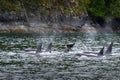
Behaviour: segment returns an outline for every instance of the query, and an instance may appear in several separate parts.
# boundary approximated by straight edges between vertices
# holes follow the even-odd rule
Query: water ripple
[[[119,80],[120,76],[120,67],[119,69],[120,63],[120,47],[120,41],[120,37],[119,33],[96,33],[93,35],[86,33],[81,33],[53,34],[39,35],[41,34],[12,34],[0,33],[0,79],[3,80],[114,80]],[[110,42],[114,40],[113,52],[113,56],[101,57],[102,58],[82,57],[76,57],[75,54],[84,51],[99,51],[104,45],[105,47],[105,51]],[[45,53],[38,55],[26,54],[23,50],[28,48],[32,49],[35,49],[38,42],[43,42],[43,49],[47,49],[46,48],[49,43],[49,42],[53,42],[53,46],[52,53]],[[71,52],[66,54],[66,53],[61,52],[65,49],[65,44],[70,43],[72,43],[75,42],[75,45]]]

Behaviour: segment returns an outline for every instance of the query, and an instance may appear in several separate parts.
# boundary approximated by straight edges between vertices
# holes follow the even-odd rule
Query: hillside
[[[106,27],[106,26],[110,27],[114,30],[120,30],[120,24],[119,26],[120,20],[120,0],[99,0],[101,1],[95,0],[0,0],[0,22],[5,24],[7,23],[16,22],[21,23],[30,27],[33,25],[29,25],[34,22],[52,24],[58,24],[81,27],[86,23],[88,23],[94,27]]]

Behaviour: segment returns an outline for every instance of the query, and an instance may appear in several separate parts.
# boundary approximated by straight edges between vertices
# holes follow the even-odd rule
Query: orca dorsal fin
[[[97,55],[99,56],[103,56],[104,54],[103,55],[104,51],[104,46]]]
[[[39,43],[37,47],[36,53],[38,53],[42,52],[41,48],[42,50],[42,43]]]
[[[66,52],[66,53],[70,51],[70,49],[76,44],[74,43],[70,44],[67,44],[66,46],[66,50],[65,48],[64,52]]]
[[[47,48],[46,51],[51,53],[52,45],[52,43],[50,43]]]
[[[70,44],[67,44],[67,48],[71,48],[76,44],[74,43]]]
[[[107,55],[112,54],[112,50],[113,42],[111,42],[111,43],[108,47],[105,53]]]

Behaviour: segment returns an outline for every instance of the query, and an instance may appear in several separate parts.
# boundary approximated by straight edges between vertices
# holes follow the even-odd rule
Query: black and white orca
[[[98,52],[86,52],[74,54],[77,56],[81,56],[94,57],[100,57],[104,55],[104,47]]]
[[[52,47],[52,43],[49,43],[49,44],[46,50],[43,51],[42,48],[42,43],[40,43],[37,45],[37,49],[29,49],[23,50],[27,53],[32,54],[37,54],[45,52],[47,52],[51,53]]]
[[[111,43],[108,47],[105,53],[105,55],[111,55],[112,54],[112,50],[113,42],[111,42]]]
[[[42,43],[40,43],[37,45],[37,49],[29,49],[23,50],[26,52],[24,53],[33,54],[37,54],[46,55],[51,53],[51,54],[52,56],[52,54],[56,54],[57,55],[55,51],[54,53],[52,53],[50,52],[52,51],[52,47],[53,47],[52,43],[49,43],[49,44],[46,50],[42,50]],[[65,50],[62,52],[57,52],[58,53],[62,54],[63,53],[67,53],[72,49],[75,44],[76,43],[69,43],[71,44],[67,44]]]
[[[52,43],[49,43],[49,44],[46,50],[42,51],[42,43],[39,43],[39,45],[37,47],[36,53],[48,52],[51,53],[52,47]]]
[[[104,53],[104,46],[98,53],[94,52],[86,52],[74,54],[77,56],[81,56],[94,57],[101,57],[105,55],[105,56],[110,55],[112,54],[112,50],[113,42],[111,42],[111,43],[108,47],[106,51]]]
[[[71,50],[71,47],[72,49],[75,44],[76,43],[70,43],[72,44],[67,44],[65,49],[64,52],[67,53]]]
[[[91,51],[93,52],[88,52],[76,53],[75,56],[81,56],[94,57],[101,57],[105,55],[105,56],[110,55],[112,54],[112,50],[113,42],[111,42],[111,43],[108,47],[106,51],[104,53],[104,46],[99,52],[95,52]],[[52,49],[52,43],[49,43],[49,44],[46,50],[42,50],[42,43],[39,43],[37,47],[37,49],[32,50],[34,49],[30,50],[26,50],[24,51],[30,54],[50,54]],[[64,52],[64,53],[68,53],[73,47],[75,44],[76,43],[70,43],[72,44],[67,44],[65,49]],[[62,54],[62,53],[61,52],[61,54]]]
[[[41,53],[42,51],[42,43],[39,43],[37,47],[36,53]]]

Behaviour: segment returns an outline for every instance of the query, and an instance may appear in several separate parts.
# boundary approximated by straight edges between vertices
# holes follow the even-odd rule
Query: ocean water
[[[104,33],[90,32],[88,33],[51,33],[47,34],[19,33],[0,33],[0,80],[119,80],[120,78],[120,34],[118,33]],[[88,51],[99,52],[102,47],[104,46],[106,51],[106,49],[109,45],[112,41],[114,42],[113,47],[112,56],[106,56],[98,58],[99,57],[84,57],[86,56],[80,57],[74,55],[77,53],[81,53],[85,51]],[[54,43],[53,44],[52,51],[51,53],[47,52],[43,52],[38,54],[30,54],[25,52],[24,50],[27,49],[36,49],[38,43],[39,43],[42,42],[43,44],[42,50],[45,50],[50,42]],[[75,45],[69,53],[64,53],[65,45],[69,43],[75,43]]]

